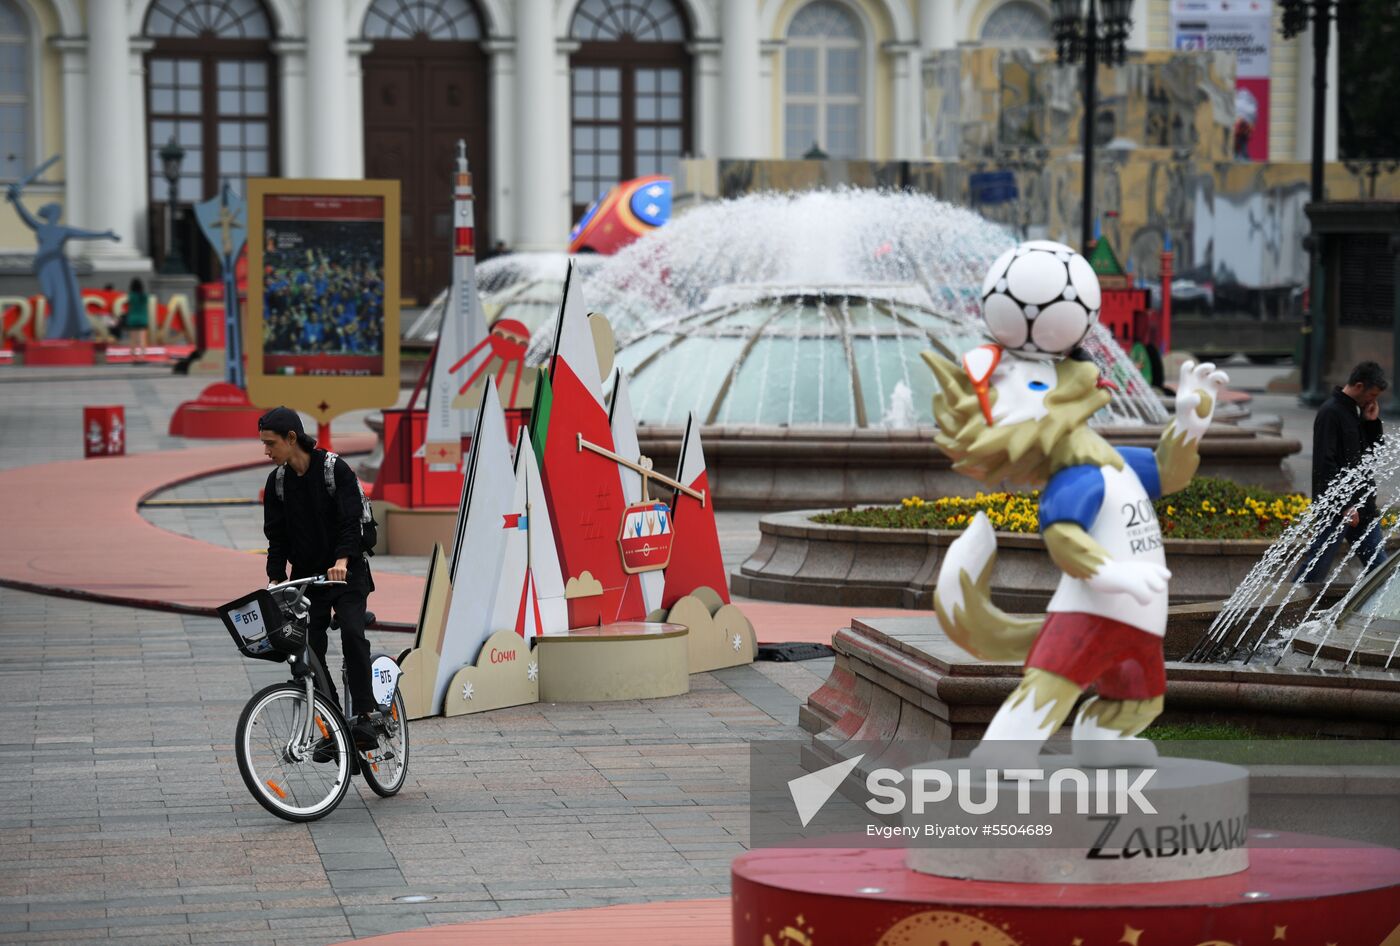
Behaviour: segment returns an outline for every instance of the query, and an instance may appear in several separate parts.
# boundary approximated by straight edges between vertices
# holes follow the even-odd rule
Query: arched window
[[[370,178],[400,181],[400,216],[401,292],[425,305],[451,282],[453,254],[453,187],[457,139],[465,139],[473,181],[476,242],[479,252],[492,246],[489,62],[480,44],[487,34],[483,18],[472,0],[374,0],[365,15],[361,35],[373,45],[363,60],[364,172]]]
[[[818,0],[800,9],[789,26],[784,57],[784,151],[787,158],[799,158],[815,144],[833,158],[859,158],[863,151],[863,33],[855,16],[847,7],[832,0]]]
[[[982,42],[996,44],[1048,44],[1051,40],[1051,24],[1047,13],[1040,7],[1026,0],[1011,0],[992,12],[983,25],[981,36]]]
[[[273,28],[260,0],[154,0],[147,14],[143,35],[155,41],[146,63],[148,146],[151,201],[163,204],[169,195],[159,153],[173,135],[186,152],[181,166],[176,203],[195,203],[217,193],[223,179],[241,190],[245,178],[272,176],[277,173],[275,64],[270,46]]]
[[[16,180],[29,170],[32,161],[30,29],[26,19],[10,0],[0,0],[0,180]]]
[[[653,174],[674,174],[678,160],[690,149],[691,131],[690,107],[691,61],[685,46],[690,26],[675,0],[582,0],[573,16],[569,35],[581,44],[571,61],[572,189],[575,219],[603,192],[620,181]]]
[[[364,34],[366,39],[408,40],[422,38],[438,41],[479,40],[483,34],[479,17],[466,0],[376,0],[366,15]]]

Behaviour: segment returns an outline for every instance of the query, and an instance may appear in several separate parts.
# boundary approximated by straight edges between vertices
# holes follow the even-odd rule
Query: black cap
[[[298,413],[284,406],[279,406],[268,411],[259,418],[258,425],[259,431],[268,430],[284,435],[289,432],[294,432],[300,435],[305,435],[305,430]]]
[[[288,433],[296,433],[298,442],[308,453],[315,447],[315,440],[306,434],[300,417],[297,412],[283,405],[269,410],[258,419],[258,431],[269,430],[283,437]]]

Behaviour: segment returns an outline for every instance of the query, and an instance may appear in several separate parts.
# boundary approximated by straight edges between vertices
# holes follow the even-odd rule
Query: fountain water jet
[[[1305,583],[1299,579],[1321,560],[1325,545],[1320,539],[1338,540],[1347,527],[1341,518],[1346,508],[1375,498],[1380,516],[1379,528],[1387,545],[1396,536],[1400,510],[1400,441],[1392,437],[1377,444],[1356,467],[1344,471],[1321,497],[1316,497],[1302,518],[1292,524],[1253,568],[1185,659],[1191,662],[1250,662],[1272,659],[1273,664],[1295,663],[1313,669],[1328,648],[1342,666],[1354,666],[1364,661],[1379,663],[1386,671],[1395,668],[1400,639],[1393,626],[1400,617],[1400,561],[1392,561],[1372,573],[1373,560],[1364,560],[1358,543],[1336,558],[1322,582]],[[1349,584],[1339,579],[1358,568],[1364,575]],[[1295,652],[1312,651],[1305,663]],[[1385,634],[1372,631],[1378,619]]]
[[[761,194],[698,206],[603,262],[584,284],[589,307],[609,315],[622,349],[659,331],[682,330],[733,299],[734,286],[750,291],[754,309],[799,297],[877,298],[887,294],[921,306],[950,327],[946,334],[981,340],[984,332],[980,308],[980,286],[989,263],[1017,242],[1012,232],[970,211],[925,195],[848,189],[787,194]],[[1111,336],[1097,325],[1084,345],[1121,392],[1096,421],[1107,425],[1162,424],[1168,419],[1164,407]],[[809,320],[819,332],[826,320]]]

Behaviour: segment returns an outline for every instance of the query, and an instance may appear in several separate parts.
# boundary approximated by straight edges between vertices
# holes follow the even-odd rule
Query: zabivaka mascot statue
[[[1088,261],[1065,245],[1033,240],[1008,251],[993,264],[983,285],[983,313],[993,343],[968,351],[957,365],[928,352],[923,356],[940,384],[932,406],[939,429],[935,443],[955,461],[952,468],[987,484],[1027,485],[1041,489],[1039,525],[1050,557],[1063,574],[1044,617],[1014,618],[992,604],[988,595],[997,542],[989,520],[980,512],[949,550],[936,583],[935,611],[948,637],[983,660],[1025,660],[1022,681],[994,716],[974,757],[1006,767],[1033,765],[1041,745],[1066,721],[1083,691],[1095,690],[1075,716],[1072,733],[1076,762],[1091,766],[1144,765],[1157,757],[1153,745],[1138,735],[1162,711],[1165,679],[1162,643],[1166,621],[1169,573],[1152,501],[1186,487],[1199,465],[1198,448],[1228,378],[1211,364],[1182,364],[1174,416],[1155,449],[1112,446],[1088,426],[1089,419],[1109,402],[1111,386],[1079,345],[1098,317],[1101,289]]]

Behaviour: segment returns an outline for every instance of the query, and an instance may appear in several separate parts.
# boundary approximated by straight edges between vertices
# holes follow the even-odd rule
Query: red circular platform
[[[906,868],[903,849],[792,848],[755,850],[737,859],[732,867],[734,946],[1088,946],[1246,946],[1281,943],[1311,946],[1389,946],[1400,943],[1400,850],[1292,834],[1252,832],[1248,871],[1207,880],[1128,885],[1049,885],[957,880],[919,874]]]

